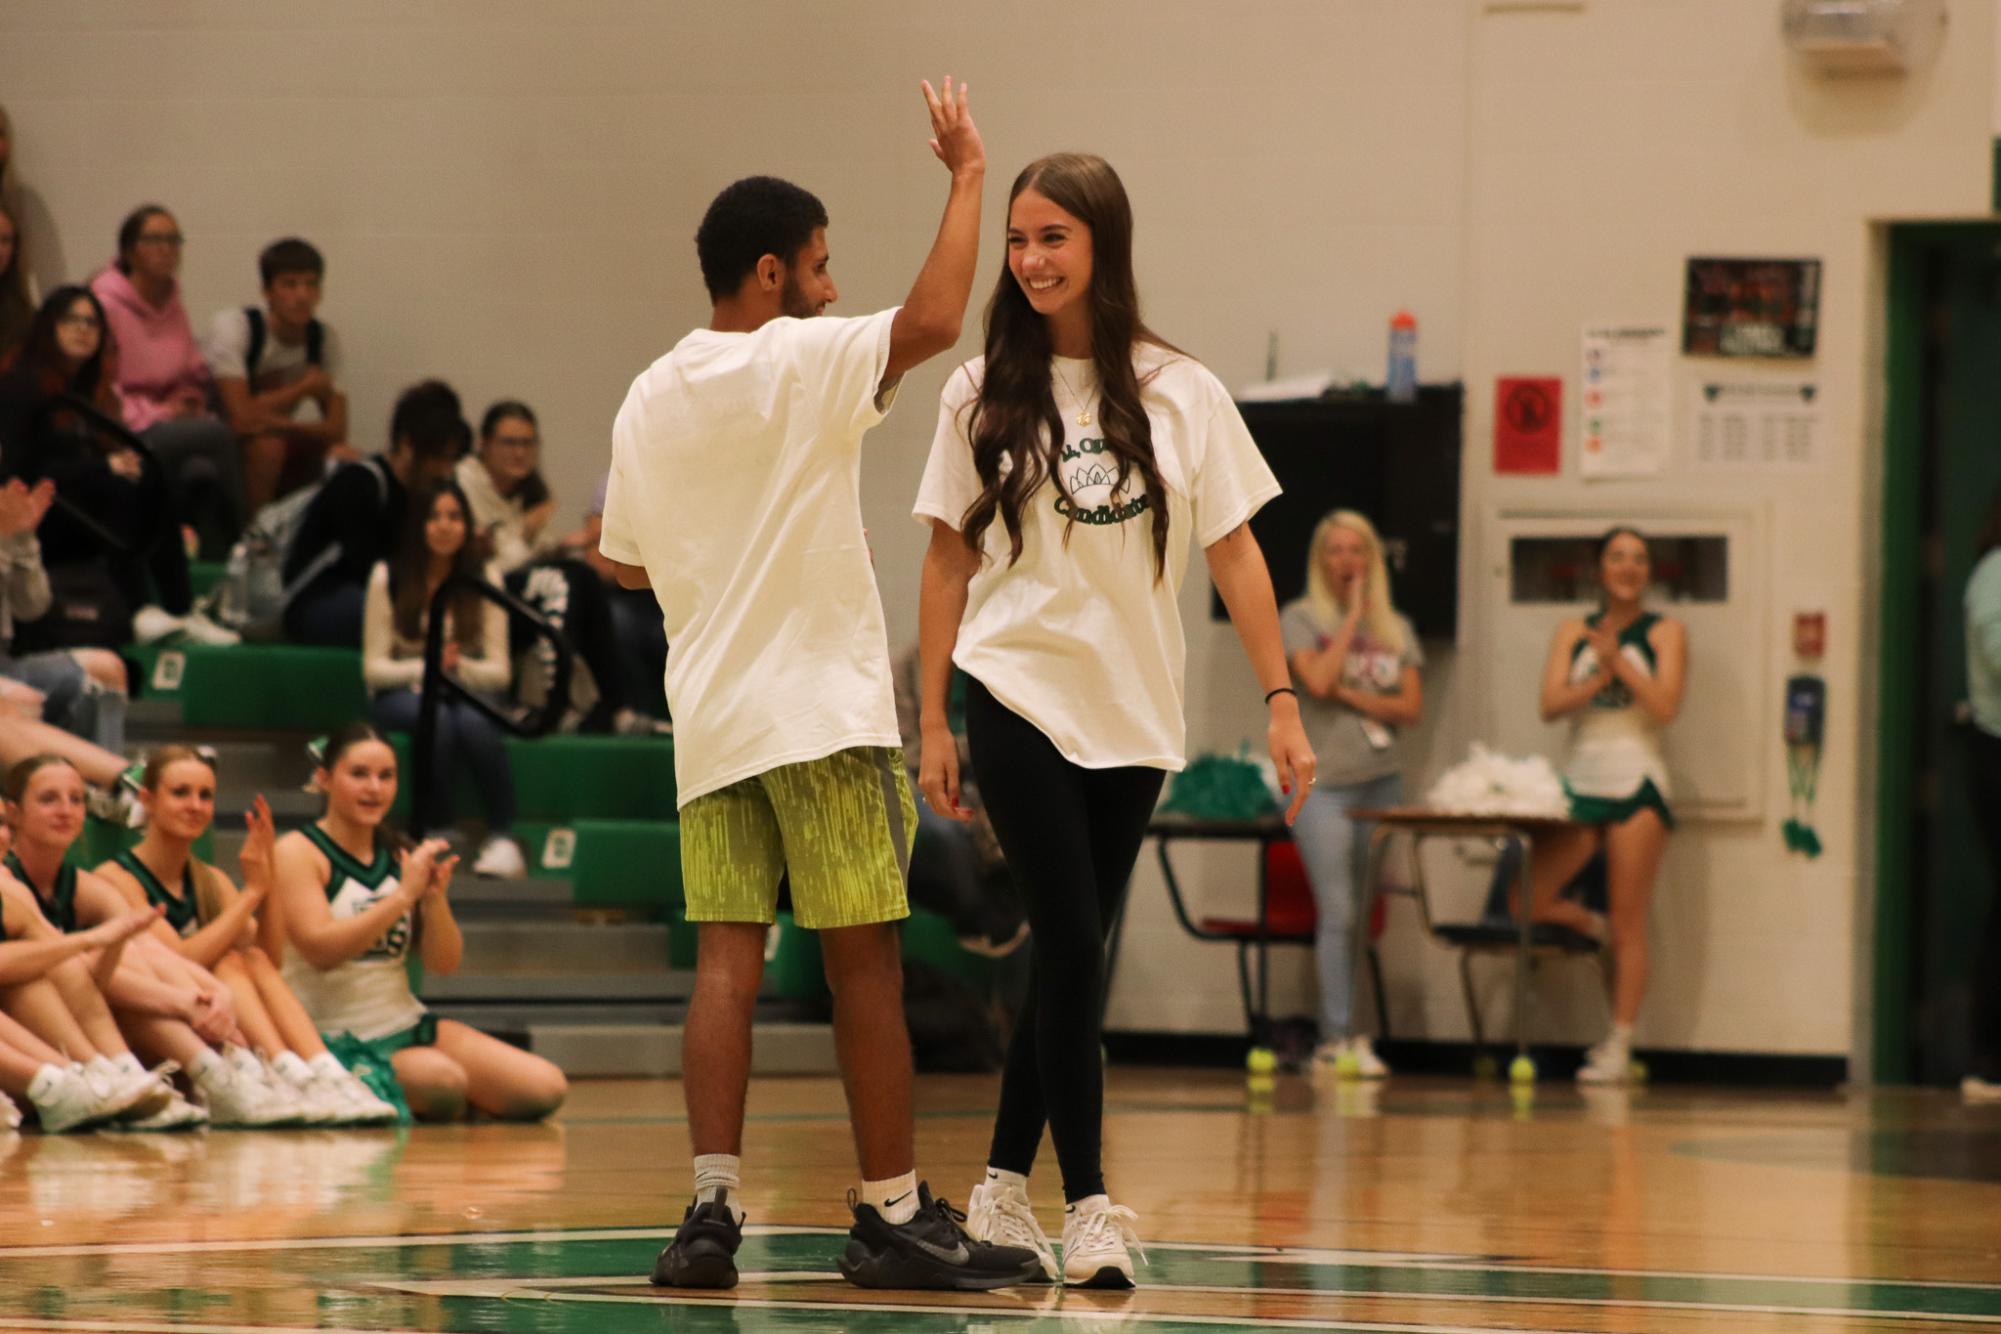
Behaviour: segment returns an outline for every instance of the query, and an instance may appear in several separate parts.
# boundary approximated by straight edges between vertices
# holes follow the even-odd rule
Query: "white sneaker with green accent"
[[[983,1181],[971,1191],[967,1211],[966,1232],[974,1239],[992,1244],[1018,1247],[1035,1252],[1047,1281],[1058,1282],[1060,1272],[1053,1246],[1035,1216],[1026,1193],[1009,1182]]]
[[[1066,1285],[1075,1287],[1128,1289],[1134,1286],[1131,1251],[1137,1250],[1143,1263],[1146,1258],[1135,1231],[1136,1215],[1128,1208],[1112,1204],[1107,1196],[1099,1193],[1067,1206],[1063,1235],[1063,1278]]]
[[[1576,1074],[1577,1083],[1589,1085],[1614,1085],[1628,1083],[1631,1079],[1632,1059],[1630,1041],[1615,1033],[1588,1050],[1583,1064]]]

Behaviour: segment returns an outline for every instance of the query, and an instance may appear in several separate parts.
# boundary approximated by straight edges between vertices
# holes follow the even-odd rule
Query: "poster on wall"
[[[1549,475],[1561,470],[1562,382],[1561,377],[1498,377],[1496,383],[1494,422],[1494,471],[1498,474]]]
[[[1825,456],[1823,414],[1816,384],[1809,381],[1705,382],[1695,386],[1689,432],[1694,464],[1703,469],[1796,471],[1819,469]]]
[[[1691,257],[1687,262],[1682,352],[1698,356],[1797,358],[1815,355],[1821,266],[1818,259],[1758,259]]]
[[[1602,479],[1655,475],[1665,469],[1670,441],[1672,344],[1666,327],[1601,325],[1584,328],[1579,414],[1580,418],[1579,473],[1587,478]]]

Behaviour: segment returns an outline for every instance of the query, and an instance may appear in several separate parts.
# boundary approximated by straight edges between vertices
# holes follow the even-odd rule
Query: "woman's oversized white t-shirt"
[[[1135,363],[1169,511],[1166,577],[1155,582],[1152,512],[1136,472],[1116,494],[1117,458],[1104,450],[1089,361],[1055,358],[1052,384],[1065,432],[1056,469],[1063,486],[1046,480],[1024,508],[1022,557],[1010,567],[1008,537],[998,515],[983,537],[983,562],[971,581],[953,660],[1005,705],[1040,729],[1067,759],[1088,769],[1138,765],[1179,771],[1185,764],[1185,640],[1178,601],[1192,543],[1204,548],[1227,535],[1281,491],[1223,385],[1200,362],[1147,344],[1135,349]],[[985,362],[982,357],[953,372],[943,393],[939,421],[914,513],[959,528],[980,491],[967,426]],[[1094,407],[1094,424],[1079,427],[1073,389]]]
[[[747,334],[695,330],[635,380],[615,421],[600,550],[613,561],[644,567],[661,608],[669,651],[664,684],[673,715],[678,805],[777,767],[860,746],[899,746],[884,618],[860,515],[860,443],[887,410],[875,400],[889,354],[892,309],[865,318],[778,318]]]

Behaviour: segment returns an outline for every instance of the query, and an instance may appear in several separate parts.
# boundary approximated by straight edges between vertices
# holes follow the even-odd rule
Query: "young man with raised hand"
[[[780,875],[788,873],[798,925],[818,931],[834,1008],[834,1031],[863,1178],[840,1270],[858,1286],[976,1290],[1022,1282],[1040,1273],[1033,1252],[974,1242],[915,1174],[909,1049],[902,1008],[898,929],[916,815],[900,747],[883,616],[860,516],[860,440],[886,413],[902,374],[957,343],[975,270],[985,153],[962,87],[923,85],[937,154],[952,179],[937,239],[902,306],[852,320],[820,316],[834,299],[823,205],[804,189],[769,176],[740,179],[712,201],[695,239],[713,316],[635,380],[616,419],[600,547],[627,587],[653,587],[671,646],[665,686],[674,719],[684,891],[689,921],[700,923],[698,970],[684,1038],[683,1081],[694,1153],[695,1200],[652,1275],[660,1286],[731,1288],[741,1230],[741,1145],[755,1003]]]

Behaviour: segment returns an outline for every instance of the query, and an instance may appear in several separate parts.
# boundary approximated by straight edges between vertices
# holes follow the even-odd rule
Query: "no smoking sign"
[[[1561,467],[1562,380],[1558,377],[1499,377],[1496,382],[1494,421],[1494,472],[1504,474],[1557,474]]]

